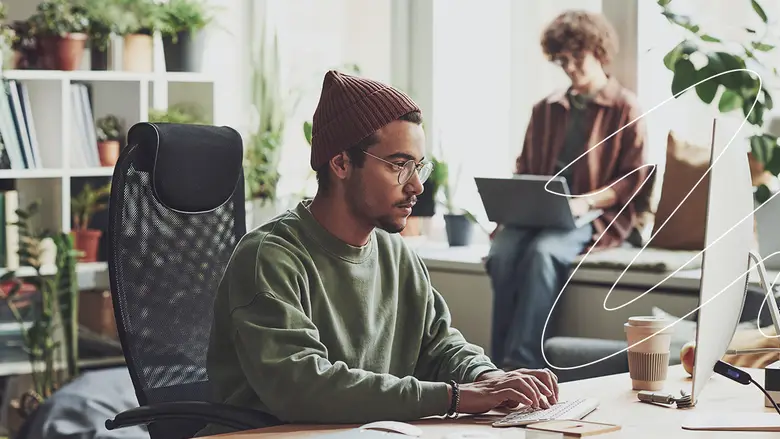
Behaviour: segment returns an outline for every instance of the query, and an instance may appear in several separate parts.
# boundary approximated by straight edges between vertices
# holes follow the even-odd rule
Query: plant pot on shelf
[[[108,48],[104,48],[92,47],[90,51],[91,70],[96,71],[104,71],[108,70],[109,62],[109,56],[110,56]]]
[[[203,45],[200,40],[200,33],[193,34],[189,31],[184,31],[177,34],[175,39],[170,35],[165,35],[162,37],[166,70],[169,72],[201,72]]]
[[[42,36],[38,39],[39,43],[38,49],[43,69],[69,71],[78,70],[82,61],[88,36],[84,33],[72,33],[64,36]]]
[[[118,140],[108,140],[106,141],[98,142],[98,149],[100,162],[101,166],[115,166],[118,160],[120,152],[120,144]]]
[[[79,229],[71,232],[74,240],[74,248],[83,253],[79,258],[79,262],[96,262],[100,240],[103,231],[96,229]]]
[[[132,34],[124,36],[123,60],[122,62],[124,71],[144,73],[149,73],[153,71],[153,39],[151,35],[145,34]]]
[[[473,228],[473,224],[466,215],[460,214],[444,214],[445,226],[449,245],[452,247],[459,246],[468,246],[471,242]]]

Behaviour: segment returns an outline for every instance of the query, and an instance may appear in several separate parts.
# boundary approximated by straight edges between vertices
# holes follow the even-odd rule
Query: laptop
[[[489,221],[504,225],[527,228],[554,228],[568,230],[579,228],[592,222],[604,212],[598,208],[578,217],[574,216],[569,205],[569,187],[564,177],[557,177],[522,174],[516,174],[511,178],[499,178],[475,177],[475,182]]]

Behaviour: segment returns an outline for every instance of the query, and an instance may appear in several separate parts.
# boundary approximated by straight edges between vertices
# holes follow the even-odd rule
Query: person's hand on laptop
[[[590,210],[590,206],[586,198],[582,197],[573,198],[569,199],[570,206],[573,216],[579,217],[585,214]]]

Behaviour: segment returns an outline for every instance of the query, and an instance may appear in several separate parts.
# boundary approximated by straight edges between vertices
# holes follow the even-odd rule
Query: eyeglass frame
[[[399,184],[404,185],[409,182],[409,181],[416,172],[419,178],[419,171],[426,166],[430,166],[430,173],[426,176],[425,180],[421,180],[420,183],[423,184],[429,178],[433,171],[434,163],[429,161],[422,162],[418,163],[411,159],[406,161],[401,165],[391,162],[368,152],[364,150],[362,150],[363,153],[369,156],[384,162],[398,169],[398,173],[397,178]],[[405,181],[401,182],[401,174],[406,166],[410,162],[415,163],[414,170]]]

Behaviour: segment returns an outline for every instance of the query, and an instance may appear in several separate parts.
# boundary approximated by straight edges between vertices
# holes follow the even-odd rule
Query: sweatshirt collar
[[[296,206],[295,211],[296,215],[300,218],[304,226],[305,233],[313,239],[328,253],[343,260],[354,263],[362,263],[371,255],[376,244],[375,231],[372,231],[367,244],[363,246],[354,246],[343,241],[334,235],[322,226],[311,213],[308,208],[313,200],[303,200]]]

